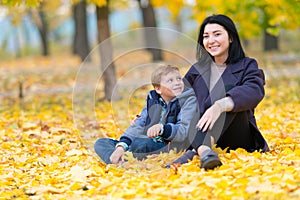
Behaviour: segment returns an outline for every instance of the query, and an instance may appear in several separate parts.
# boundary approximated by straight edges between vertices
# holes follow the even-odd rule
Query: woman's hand
[[[117,147],[116,147],[115,151],[111,154],[110,159],[111,163],[113,164],[117,164],[122,161],[122,156],[123,156],[125,151],[124,148],[125,147],[119,146]]]
[[[209,109],[208,108],[202,117],[200,119],[196,126],[198,128],[204,132],[209,128],[210,131],[221,114],[222,112],[222,110],[219,104],[218,103],[214,103]]]
[[[163,127],[163,125],[161,124],[156,124],[152,126],[147,130],[147,136],[150,138],[154,138],[160,135],[161,135],[161,131]]]

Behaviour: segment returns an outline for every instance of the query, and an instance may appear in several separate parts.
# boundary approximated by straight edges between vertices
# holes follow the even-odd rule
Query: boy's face
[[[155,88],[156,92],[160,94],[163,99],[167,102],[168,102],[180,94],[181,94],[184,88],[184,84],[182,79],[181,76],[178,71],[172,71],[167,74],[162,76],[160,86]]]

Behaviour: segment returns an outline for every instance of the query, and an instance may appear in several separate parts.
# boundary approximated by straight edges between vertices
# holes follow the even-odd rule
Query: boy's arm
[[[125,151],[128,150],[128,149],[131,144],[132,140],[136,137],[137,137],[142,133],[143,133],[145,126],[147,115],[147,106],[145,106],[140,114],[138,118],[136,118],[132,124],[131,124],[121,136],[119,142],[115,147],[120,146],[124,147]]]
[[[187,139],[188,135],[192,133],[194,134],[196,131],[196,125],[199,119],[199,112],[197,100],[195,96],[191,96],[185,100],[182,106],[179,114],[177,118],[177,123],[168,123],[163,126],[163,132],[161,136],[166,140],[171,141],[182,142]]]

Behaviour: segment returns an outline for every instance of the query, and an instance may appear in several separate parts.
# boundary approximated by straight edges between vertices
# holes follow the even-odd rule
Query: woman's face
[[[207,24],[204,29],[203,38],[203,42],[204,48],[208,51],[210,55],[214,57],[216,63],[219,64],[224,64],[227,59],[228,55],[229,46],[231,41],[230,41],[228,33],[224,28],[223,26],[213,23],[215,24]]]

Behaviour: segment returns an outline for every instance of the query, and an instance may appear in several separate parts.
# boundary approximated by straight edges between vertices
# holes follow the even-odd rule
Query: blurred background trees
[[[87,4],[85,0],[79,2],[74,4],[72,7],[72,11],[74,22],[74,32],[73,49],[73,53],[79,55],[82,61],[83,60],[89,55],[90,50],[88,38],[87,21]]]
[[[143,27],[157,27],[157,23],[155,15],[155,12],[152,4],[151,1],[145,0],[138,0],[140,9],[141,9],[143,22]],[[150,46],[151,44],[152,43],[154,42],[157,43],[152,45],[158,47],[160,46],[159,42],[159,38],[158,34],[155,30],[151,32],[147,31],[145,31],[145,40],[146,46]],[[152,58],[154,61],[158,61],[163,59],[162,57],[162,53],[161,49],[146,49],[152,54]]]
[[[36,41],[31,44],[28,38],[32,35],[38,33],[39,37],[40,53],[46,56],[51,53],[51,45],[62,46],[65,42],[61,43],[62,40],[66,40],[72,52],[79,55],[83,60],[93,46],[97,45],[97,23],[94,23],[97,15],[96,7],[108,6],[108,15],[107,20],[110,31],[114,34],[122,31],[140,27],[163,27],[172,28],[182,31],[182,24],[190,24],[186,34],[190,34],[197,31],[199,25],[206,16],[215,13],[223,13],[230,16],[237,24],[242,38],[248,40],[262,36],[262,43],[263,50],[279,50],[278,40],[282,31],[287,30],[299,31],[300,23],[300,3],[296,0],[281,0],[273,1],[267,0],[245,1],[232,0],[226,1],[217,0],[213,1],[179,0],[101,0],[91,0],[87,1],[83,0],[51,0],[53,1],[39,0],[21,1],[19,0],[1,1],[0,7],[1,11],[1,26],[5,27],[4,21],[8,24],[13,25],[14,29],[2,31],[0,41],[1,49],[16,53],[15,49],[25,47],[24,43],[28,46],[36,46]],[[9,38],[13,35],[19,35],[15,37],[22,43],[10,49],[8,47]],[[121,14],[116,13],[132,12],[133,18],[124,16],[118,25],[116,21],[122,18]],[[153,37],[159,44],[159,36],[151,35],[145,37],[145,43],[147,43],[147,38]],[[152,52],[153,60],[158,60],[162,59],[162,55],[156,55]],[[34,24],[35,28],[28,28]],[[28,32],[29,29],[34,32]],[[163,18],[160,16],[168,16]],[[126,25],[121,23],[126,22]]]
[[[92,48],[109,38],[113,34],[135,28],[146,27],[160,27],[169,28],[180,31],[196,39],[199,25],[206,16],[215,13],[222,13],[228,15],[235,21],[246,48],[254,40],[260,39],[260,45],[255,44],[254,47],[261,46],[261,51],[281,51],[280,42],[281,33],[292,31],[299,36],[300,18],[300,3],[296,0],[263,0],[247,1],[233,0],[223,1],[219,0],[211,1],[181,0],[78,0],[29,0],[25,1],[17,0],[3,0],[0,5],[0,27],[3,29],[0,34],[1,58],[12,58],[30,55],[41,55],[46,56],[57,53],[69,51],[79,56],[83,62]],[[105,99],[110,99],[113,88],[116,82],[116,67],[114,63],[104,63],[111,58],[113,50],[111,44],[107,42],[104,50],[100,48],[101,66],[109,65],[104,71]],[[145,45],[154,41],[159,47],[161,37],[155,32],[149,35],[145,32]],[[146,49],[151,55],[153,61],[163,60],[163,52],[159,49]],[[298,41],[296,37],[295,46]]]

